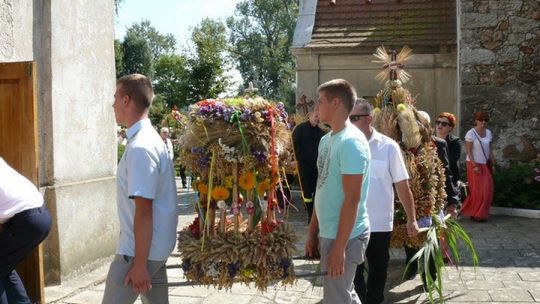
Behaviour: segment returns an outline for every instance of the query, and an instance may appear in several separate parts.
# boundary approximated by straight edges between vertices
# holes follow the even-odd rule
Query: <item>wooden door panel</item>
[[[38,145],[37,126],[38,122],[36,93],[35,62],[18,62],[16,63],[0,63],[0,154],[9,165],[33,182],[38,187]],[[27,291],[33,302],[44,303],[43,255],[41,245],[18,266],[17,270],[24,282]]]

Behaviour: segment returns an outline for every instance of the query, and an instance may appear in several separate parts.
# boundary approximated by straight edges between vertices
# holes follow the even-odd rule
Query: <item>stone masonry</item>
[[[513,160],[518,161],[529,161],[536,158],[540,149],[540,0],[490,0],[461,0],[459,26],[461,36],[459,40],[460,56],[460,63],[461,137],[469,130],[473,123],[472,114],[478,110],[486,110],[491,116],[489,127],[494,133],[494,153],[497,160],[503,163]]]

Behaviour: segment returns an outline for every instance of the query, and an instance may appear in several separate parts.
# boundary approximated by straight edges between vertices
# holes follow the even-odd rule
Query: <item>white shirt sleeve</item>
[[[396,142],[389,144],[389,158],[390,174],[392,179],[392,183],[396,183],[404,180],[409,179],[409,177],[404,160],[399,147]]]
[[[128,194],[129,198],[137,197],[141,197],[152,200],[156,198],[156,194],[158,185],[160,166],[159,160],[156,156],[146,149],[141,147],[134,147],[127,155],[127,160],[128,174],[127,178],[128,184]]]
[[[466,134],[465,136],[465,140],[468,142],[472,142],[476,139],[475,136],[474,132],[471,128]]]

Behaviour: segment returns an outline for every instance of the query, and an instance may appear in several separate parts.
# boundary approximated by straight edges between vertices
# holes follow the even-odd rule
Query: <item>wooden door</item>
[[[38,172],[38,125],[36,90],[36,70],[34,62],[18,62],[16,63],[0,63],[0,154],[9,165],[33,182],[39,187]],[[42,246],[40,246],[16,268],[23,280],[28,294],[33,302],[44,303],[44,283]]]

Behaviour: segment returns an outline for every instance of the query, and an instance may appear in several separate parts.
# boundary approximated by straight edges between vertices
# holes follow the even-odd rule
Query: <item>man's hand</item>
[[[419,228],[417,222],[414,220],[410,221],[408,221],[406,225],[407,229],[407,232],[409,237],[413,237],[417,235],[419,230]]]
[[[452,218],[456,219],[457,217],[457,208],[455,204],[449,204],[446,209],[446,213],[451,215]]]
[[[141,266],[137,267],[134,264],[127,274],[124,280],[124,285],[128,285],[131,281],[132,289],[137,293],[145,293],[149,291],[152,287],[151,282],[151,278],[146,266],[146,265]]]
[[[344,274],[345,270],[344,266],[345,262],[346,255],[344,249],[337,248],[336,246],[333,246],[332,250],[331,250],[327,259],[327,267],[328,275],[332,277],[338,277]]]
[[[310,233],[308,233],[308,235],[305,246],[305,255],[310,258],[314,258],[315,259],[320,258],[319,245],[319,240],[317,236]]]

